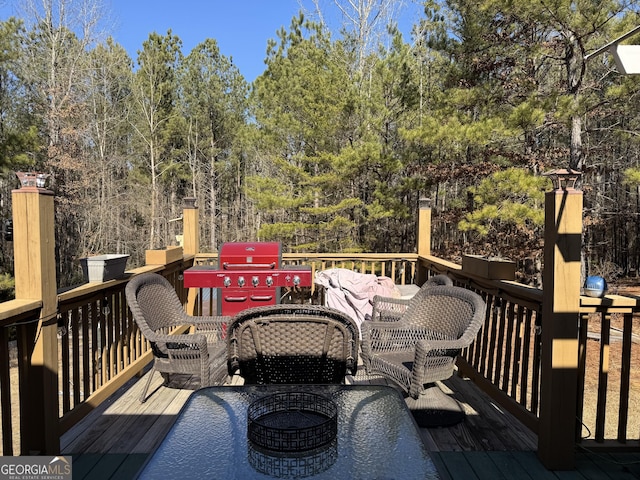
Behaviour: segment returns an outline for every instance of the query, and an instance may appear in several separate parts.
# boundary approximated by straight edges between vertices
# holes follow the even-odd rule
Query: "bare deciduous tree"
[[[313,6],[313,14],[321,25],[327,26],[326,19],[331,17],[330,8],[336,8],[340,13],[342,27],[343,31],[353,36],[356,50],[356,71],[362,75],[365,71],[367,55],[388,37],[388,27],[396,18],[405,5],[404,0],[332,0],[329,6],[318,0],[312,0]],[[303,11],[308,10],[304,5],[304,0],[298,0]]]

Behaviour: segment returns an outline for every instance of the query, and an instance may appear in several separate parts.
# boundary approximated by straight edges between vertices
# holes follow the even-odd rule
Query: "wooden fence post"
[[[183,216],[183,242],[184,254],[189,255],[198,255],[200,247],[199,245],[200,237],[199,210],[196,204],[196,199],[192,197],[184,197]]]
[[[12,192],[12,211],[14,231],[14,251],[15,293],[16,299],[34,299],[43,301],[39,321],[27,327],[26,355],[30,356],[29,380],[23,383],[27,390],[21,397],[21,449],[23,455],[36,454],[60,454],[59,434],[58,357],[57,324],[57,289],[55,259],[54,199],[52,191],[32,186],[25,186]]]
[[[583,192],[573,188],[573,184],[562,186],[563,177],[561,173],[570,171],[558,171],[549,174],[554,182],[554,190],[546,193],[545,206],[544,269],[543,276],[543,311],[541,327],[542,350],[540,407],[538,441],[538,456],[548,470],[567,470],[575,468],[575,441],[577,404],[578,338],[578,324],[579,320]]]
[[[420,257],[426,257],[431,255],[431,199],[421,198],[419,201],[419,209],[417,231],[417,246],[418,260],[416,278],[416,285],[422,285],[427,279],[427,273],[425,269],[421,267]]]
[[[197,255],[199,252],[200,229],[199,220],[199,211],[196,205],[196,199],[192,197],[187,197],[184,199],[183,214],[183,249],[185,255]],[[196,302],[198,291],[195,287],[188,290],[186,311],[189,315],[194,315],[196,310]]]

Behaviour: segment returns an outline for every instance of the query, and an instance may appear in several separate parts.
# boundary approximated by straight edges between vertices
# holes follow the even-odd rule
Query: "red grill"
[[[184,270],[184,287],[189,288],[216,288],[218,311],[219,315],[233,315],[247,308],[265,305],[274,305],[280,302],[282,288],[309,287],[312,281],[310,266],[288,266],[282,269],[281,244],[276,242],[230,242],[222,244],[219,254],[219,267],[197,266]]]

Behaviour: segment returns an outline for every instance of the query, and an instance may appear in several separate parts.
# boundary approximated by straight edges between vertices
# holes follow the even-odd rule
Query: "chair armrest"
[[[207,341],[207,337],[203,334],[159,334],[155,333],[147,338],[151,344],[154,355],[162,358],[166,358],[174,356],[184,356],[185,351],[198,351],[200,356],[205,358],[208,356]]]
[[[451,355],[456,354],[462,349],[469,345],[469,342],[458,339],[456,340],[445,340],[428,339],[424,340],[421,340],[416,343],[416,361],[420,361],[420,358],[428,356],[432,352],[436,352],[440,355]]]
[[[478,329],[471,325],[463,334],[461,337],[452,340],[442,339],[425,339],[418,342],[416,346],[416,355],[426,355],[433,351],[446,352],[445,355],[453,352],[459,351],[469,346],[475,340]]]
[[[190,318],[195,328],[195,332],[204,334],[206,336],[209,344],[225,340],[227,326],[233,318],[229,316],[195,316]]]
[[[376,295],[373,300],[372,317],[371,316],[372,321],[382,321],[387,322],[399,320],[406,310],[409,303],[409,299],[404,299],[389,297],[385,297]]]

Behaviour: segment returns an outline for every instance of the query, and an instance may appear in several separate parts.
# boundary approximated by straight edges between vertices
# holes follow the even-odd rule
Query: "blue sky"
[[[264,69],[267,42],[269,38],[276,38],[276,31],[282,27],[288,28],[292,17],[298,13],[300,7],[296,0],[110,0],[113,24],[113,38],[127,50],[135,61],[137,51],[152,31],[164,35],[169,28],[183,41],[182,51],[186,55],[196,46],[207,38],[216,39],[222,54],[231,58],[248,81],[253,81]]]
[[[215,39],[223,55],[231,57],[247,81],[251,82],[264,71],[264,62],[268,38],[277,38],[276,32],[282,27],[288,28],[293,16],[299,12],[302,4],[313,10],[313,0],[117,0],[103,0],[105,12],[105,29],[116,41],[126,49],[135,62],[138,51],[151,32],[166,35],[168,28],[183,41],[182,52],[186,55],[197,45],[209,37]],[[405,7],[400,22],[401,29],[405,34],[405,41],[409,41],[408,32],[419,16],[421,9],[417,0],[404,0]],[[16,11],[13,6],[19,4],[21,0],[0,0],[0,18],[5,19]],[[319,0],[326,12],[338,12],[332,0]],[[330,17],[324,14],[330,26],[339,26],[339,16],[332,25]]]

